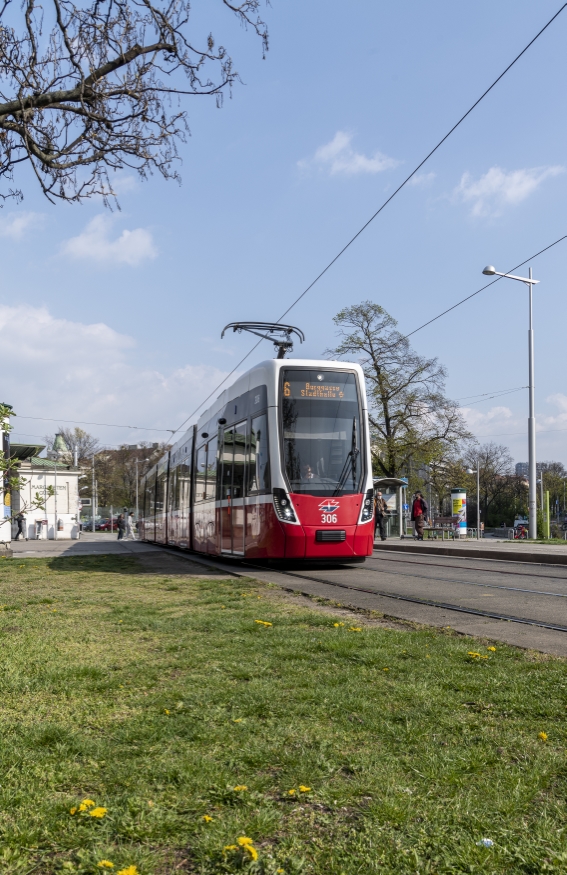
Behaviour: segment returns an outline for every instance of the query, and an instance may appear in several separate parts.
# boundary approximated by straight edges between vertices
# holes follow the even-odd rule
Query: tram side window
[[[243,422],[235,426],[233,430],[233,471],[232,498],[240,498],[244,496],[245,469],[246,455],[246,441],[247,423]]]
[[[252,419],[249,443],[248,486],[248,494],[270,493],[271,487],[269,456],[267,414],[262,414]]]
[[[178,510],[179,506],[178,476],[178,468],[174,468],[170,470],[169,479],[169,506],[172,511]]]
[[[214,500],[216,496],[217,459],[217,446],[218,442],[216,437],[209,441],[208,446],[208,450],[206,470],[206,474],[205,497],[210,500]]]
[[[177,473],[178,508],[182,513],[186,513],[189,509],[190,489],[190,466],[182,464],[178,466]]]
[[[145,506],[149,516],[153,517],[155,513],[155,478],[153,477],[147,481],[146,495],[146,499]]]
[[[159,513],[164,511],[164,507],[166,488],[167,471],[164,471],[157,476],[156,488],[155,511]]]
[[[196,502],[203,501],[206,497],[206,477],[207,455],[207,446],[206,444],[197,450],[196,466],[195,497]]]

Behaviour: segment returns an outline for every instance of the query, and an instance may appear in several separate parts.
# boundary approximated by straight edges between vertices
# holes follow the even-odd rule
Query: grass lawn
[[[152,574],[134,560],[113,556],[0,561],[0,688],[0,873],[111,873],[150,875],[238,872],[333,875],[384,873],[567,873],[566,663],[427,629],[391,628],[363,616],[303,603],[273,588],[244,579],[203,579]]]

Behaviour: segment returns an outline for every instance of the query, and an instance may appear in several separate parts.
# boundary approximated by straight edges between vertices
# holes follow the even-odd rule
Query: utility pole
[[[95,533],[95,461],[95,455],[93,452],[92,461],[92,496],[91,503],[92,525],[92,532]]]
[[[54,536],[54,540],[58,540],[58,526],[57,503],[57,460],[54,460],[54,469],[55,489],[55,493],[54,497],[55,501],[55,515]]]

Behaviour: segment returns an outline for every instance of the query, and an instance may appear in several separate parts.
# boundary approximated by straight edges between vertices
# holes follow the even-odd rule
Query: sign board
[[[403,510],[409,510],[409,504],[403,504]]]
[[[91,506],[91,498],[81,498],[80,500],[83,507],[87,506]]]

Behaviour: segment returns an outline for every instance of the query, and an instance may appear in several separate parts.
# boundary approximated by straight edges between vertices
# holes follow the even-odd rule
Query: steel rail
[[[567,593],[556,593],[548,591],[542,591],[526,589],[519,587],[508,586],[463,580],[459,580],[451,578],[446,578],[423,575],[420,579],[459,584],[512,591],[521,592],[529,594],[548,595],[567,598]],[[388,570],[382,570],[370,568],[364,569],[373,573],[390,574],[398,576],[415,577],[409,572],[403,572]],[[567,578],[552,578],[551,579],[564,580]]]
[[[402,601],[458,612],[499,620],[540,627],[554,631],[567,632],[567,626],[526,618],[475,609],[449,603],[409,596],[373,589],[335,582],[311,576],[295,573],[288,571],[277,570],[277,574],[311,581],[349,590],[356,591]],[[246,564],[250,567],[265,571],[271,571],[270,567]]]

